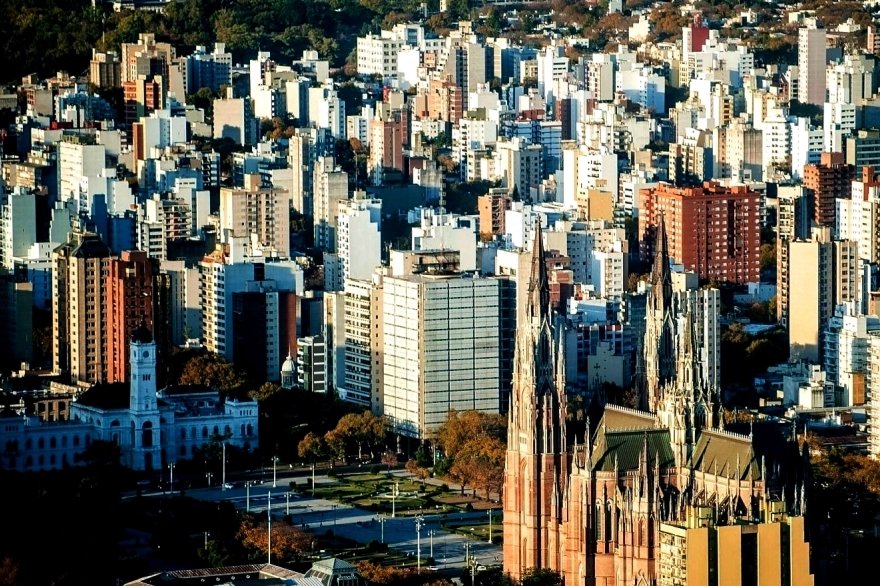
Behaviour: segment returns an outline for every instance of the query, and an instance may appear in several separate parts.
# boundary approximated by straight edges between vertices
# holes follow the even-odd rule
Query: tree
[[[327,447],[322,437],[310,431],[298,444],[298,455],[310,463],[315,463],[324,457],[327,453]]]
[[[5,557],[0,564],[0,586],[15,586],[19,584],[18,577],[20,571],[18,562],[12,558],[8,557]]]
[[[386,465],[390,471],[392,467],[398,464],[398,459],[396,454],[391,450],[386,450],[382,456],[382,463]]]
[[[559,573],[549,569],[533,567],[525,570],[520,582],[520,586],[561,586],[562,581]]]
[[[417,460],[410,459],[406,464],[405,468],[407,472],[421,480],[424,489],[425,479],[431,474],[428,468],[420,466],[416,461]]]
[[[310,551],[312,539],[307,533],[284,522],[272,523],[271,534],[271,543],[272,555],[280,560],[287,559],[292,556],[298,560],[302,555]],[[242,520],[238,535],[242,543],[246,547],[258,550],[262,554],[269,554],[269,538],[268,521],[257,523],[254,518],[249,517]]]
[[[507,420],[504,416],[496,414],[489,414],[478,411],[469,411],[459,412],[453,409],[447,415],[447,420],[435,430],[437,442],[447,457],[454,458],[470,441],[494,438],[504,442],[507,434]]]
[[[362,459],[364,447],[368,450],[373,458],[373,448],[384,441],[386,430],[386,418],[374,416],[369,410],[361,413],[354,413],[343,416],[334,429],[325,434],[325,440],[337,457],[344,457],[348,446],[354,443],[357,447],[358,459]]]
[[[387,586],[394,586],[399,584],[405,580],[407,575],[404,571],[398,568],[381,566],[372,562],[366,561],[355,562],[355,564],[361,576],[370,584],[379,584]]]
[[[221,355],[209,353],[191,358],[184,366],[179,381],[179,385],[201,385],[227,393],[237,391],[245,384],[245,380],[235,369],[233,365]]]
[[[248,395],[252,398],[260,402],[264,401],[276,393],[283,389],[278,384],[270,382],[266,382],[261,385],[259,389],[250,391]]]
[[[762,271],[776,266],[776,248],[775,244],[762,244],[760,248],[760,268]]]

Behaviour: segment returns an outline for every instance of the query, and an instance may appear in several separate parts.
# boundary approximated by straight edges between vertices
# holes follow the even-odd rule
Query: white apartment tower
[[[800,103],[822,106],[826,100],[826,32],[824,28],[819,28],[819,24],[814,21],[809,26],[798,29],[798,69],[799,73],[798,94],[797,98]]]
[[[375,268],[381,264],[381,229],[382,201],[378,199],[367,199],[363,193],[357,193],[354,199],[341,203],[338,218],[337,245],[338,263],[342,273],[337,282],[347,283],[350,279],[361,280],[369,280]]]
[[[385,278],[383,284],[383,364],[384,387],[383,412],[394,432],[413,438],[431,437],[438,426],[446,420],[449,410],[478,410],[489,413],[498,413],[500,408],[501,346],[501,280],[485,278],[464,278],[458,275],[411,275]]]
[[[313,187],[314,242],[316,247],[329,252],[335,252],[337,241],[337,226],[340,204],[348,200],[348,175],[338,167],[332,157],[318,157],[314,168]]]

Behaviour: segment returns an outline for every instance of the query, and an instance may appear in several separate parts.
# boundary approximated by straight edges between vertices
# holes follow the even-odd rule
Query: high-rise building
[[[136,123],[143,117],[147,116],[156,111],[162,110],[167,107],[167,78],[160,75],[141,75],[134,79],[123,82],[124,102],[124,121],[129,125]]]
[[[80,204],[80,193],[83,177],[99,177],[106,166],[106,150],[104,145],[95,143],[94,138],[89,135],[76,135],[74,136],[64,136],[62,140],[58,145],[58,161],[59,199],[62,203],[73,199],[77,206],[77,210],[87,207]]]
[[[495,176],[501,180],[501,186],[506,188],[510,194],[516,193],[521,200],[532,201],[532,189],[539,186],[543,177],[543,147],[539,144],[531,144],[520,138],[514,138],[508,141],[500,141],[496,142],[495,165]]]
[[[337,241],[337,251],[341,273],[341,279],[335,279],[343,284],[349,280],[369,280],[376,267],[381,265],[382,252],[381,235],[382,201],[378,199],[368,199],[363,192],[356,192],[354,198],[342,203],[339,207]]]
[[[814,22],[812,26],[800,28],[798,32],[798,63],[799,79],[798,84],[799,92],[797,99],[800,103],[822,106],[826,100],[826,31]]]
[[[480,231],[482,237],[502,236],[506,233],[505,228],[505,213],[511,206],[511,200],[506,189],[496,188],[491,188],[488,194],[484,195],[478,197],[478,211],[480,219]]]
[[[294,291],[279,291],[277,282],[270,280],[256,280],[247,282],[244,291],[234,292],[232,296],[233,346],[233,353],[236,357],[236,365],[256,380],[279,381],[282,365],[286,356],[297,351],[296,315],[297,299]]]
[[[340,205],[348,199],[348,175],[337,165],[332,157],[319,157],[313,170],[314,242],[316,247],[329,252],[335,252],[337,243],[337,228]]]
[[[859,258],[875,264],[880,263],[880,177],[874,172],[874,168],[867,165],[863,167],[861,180],[853,180],[852,185],[852,199],[840,199],[836,201],[836,223],[834,231],[835,238],[842,240],[853,240],[858,244]]]
[[[213,103],[214,113],[213,138],[229,138],[237,144],[244,145],[253,145],[259,141],[259,122],[254,115],[250,99],[246,98],[232,98],[231,87],[224,99],[216,99]]]
[[[404,144],[408,142],[406,134],[406,126],[402,118],[406,115],[398,109],[386,119],[374,119],[369,122],[370,142],[370,148],[368,162],[368,171],[373,185],[384,185],[393,175],[399,181],[404,168],[403,155]]]
[[[197,46],[192,54],[176,61],[176,66],[182,79],[185,95],[195,94],[200,88],[208,88],[218,94],[223,86],[232,84],[232,54],[225,51],[225,43],[215,43],[213,51],[209,54],[205,46]],[[179,100],[185,96],[178,96]]]
[[[778,203],[777,228],[777,321],[783,325],[787,325],[788,313],[788,278],[789,262],[788,258],[789,250],[788,244],[793,241],[808,239],[810,234],[810,205],[809,196],[805,187],[801,186],[780,186],[777,193]]]
[[[14,266],[14,257],[26,257],[30,248],[37,242],[37,196],[19,187],[5,197],[5,202],[0,195],[0,268],[11,272]]]
[[[873,129],[871,130],[857,130],[854,135],[846,137],[846,163],[852,166],[855,176],[859,176],[862,172],[864,166],[869,165],[875,169],[880,169],[880,130]]]
[[[93,48],[92,51],[92,58],[90,62],[89,77],[89,82],[99,88],[116,88],[121,87],[122,81],[121,75],[122,71],[121,62],[118,54],[114,51],[100,52]]]
[[[384,336],[383,331],[383,296],[381,275],[374,275],[371,280],[346,280],[343,305],[344,313],[344,376],[342,381],[338,382],[336,389],[341,399],[370,408],[376,414],[380,413],[383,405],[383,363],[382,356]]]
[[[854,303],[845,303],[837,307],[834,315],[829,321],[824,337],[824,360],[823,365],[828,381],[833,384],[837,394],[834,406],[847,407],[865,404],[869,397],[866,381],[868,364],[868,347],[869,335],[880,330],[880,320],[877,316],[859,314]]]
[[[323,337],[318,335],[299,338],[297,346],[297,381],[299,386],[307,392],[324,393],[328,392],[327,381],[327,347]]]
[[[830,241],[830,230],[824,229],[809,240],[798,240],[788,243],[788,296],[787,305],[789,336],[792,358],[801,358],[819,362],[823,359],[823,338],[836,306],[857,299],[859,282],[857,267],[858,260],[857,243],[850,241]]]
[[[69,372],[73,380],[92,382],[107,380],[108,369],[104,341],[107,335],[104,309],[106,303],[102,278],[105,261],[110,255],[110,251],[97,234],[72,234],[69,240],[54,251],[55,273],[53,303],[53,364],[55,372]]]
[[[256,242],[267,251],[273,251],[269,256],[284,258],[290,258],[290,226],[291,196],[286,189],[261,187],[259,175],[246,175],[244,189],[232,188],[220,188],[220,229],[238,238],[256,238]]]
[[[804,166],[804,172],[803,181],[814,203],[813,218],[819,226],[827,226],[833,228],[835,224],[836,199],[850,199],[854,172],[853,165],[845,163],[843,153],[822,153],[819,164]]]
[[[450,409],[499,413],[501,406],[501,343],[505,321],[510,322],[509,316],[502,315],[502,281],[494,278],[465,278],[458,274],[419,274],[384,278],[382,291],[383,349],[382,353],[383,385],[382,412],[394,432],[409,437],[422,439],[432,437],[437,427],[445,421]]]
[[[137,80],[140,75],[161,75],[168,80],[168,70],[175,56],[175,48],[169,43],[156,42],[154,33],[140,33],[137,43],[122,43],[121,48],[121,83]]]
[[[34,345],[33,334],[33,324],[34,288],[32,283],[20,280],[10,274],[0,274],[0,345],[4,350],[0,355],[0,368],[9,371],[19,370],[22,363],[32,363]]]
[[[698,273],[701,278],[740,283],[758,282],[760,278],[760,245],[761,195],[743,185],[726,187],[713,182],[705,182],[702,187],[688,188],[676,188],[663,183],[654,188],[640,190],[639,232],[642,237],[642,259],[652,259],[655,253],[656,231],[662,215],[666,216],[670,256],[687,270]]]

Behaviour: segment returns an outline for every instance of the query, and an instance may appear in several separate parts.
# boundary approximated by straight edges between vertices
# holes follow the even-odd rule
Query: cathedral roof
[[[638,470],[646,439],[649,460],[652,464],[659,454],[659,464],[661,469],[671,468],[675,466],[675,460],[670,447],[670,438],[668,430],[662,429],[650,429],[606,430],[600,429],[597,434],[593,450],[592,465],[593,470],[613,471],[616,466],[619,471]]]
[[[761,466],[755,454],[752,444],[752,437],[720,430],[704,430],[698,438],[691,457],[690,468],[712,473],[725,478],[745,480],[760,480],[762,475]]]
[[[656,416],[650,413],[626,407],[609,404],[605,406],[605,408],[599,427],[604,427],[609,430],[634,429],[652,429],[656,428]]]
[[[101,409],[127,409],[130,405],[129,393],[130,385],[128,382],[117,382],[115,383],[96,383],[77,398],[76,402],[81,405]]]

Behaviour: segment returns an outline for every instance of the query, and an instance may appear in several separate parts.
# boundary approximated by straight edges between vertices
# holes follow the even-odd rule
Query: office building
[[[512,200],[508,194],[506,189],[498,188],[491,188],[489,193],[478,197],[478,210],[480,221],[480,236],[485,239],[490,239],[494,236],[502,236],[506,233],[505,224],[505,212],[510,209]]]
[[[511,317],[502,315],[502,281],[493,278],[463,277],[459,274],[419,274],[384,278],[382,294],[383,345],[382,360],[384,382],[383,413],[394,433],[417,439],[432,437],[438,427],[446,420],[449,410],[477,410],[489,413],[500,413],[503,322]]]
[[[335,160],[331,157],[318,157],[313,172],[313,183],[314,243],[316,247],[329,252],[335,252],[337,243],[337,229],[339,212],[341,204],[348,200],[348,174],[335,164]]]
[[[382,201],[378,199],[367,199],[362,192],[356,192],[354,199],[342,202],[339,207],[337,239],[337,251],[341,273],[341,279],[336,279],[336,282],[347,283],[350,279],[359,280],[369,280],[375,268],[381,265],[382,255],[381,230],[382,210]]]
[[[341,399],[369,408],[375,414],[380,414],[383,403],[383,365],[382,354],[384,342],[383,301],[382,279],[380,275],[374,275],[370,280],[346,280],[343,303],[344,315],[343,333],[344,337],[344,354],[342,359],[344,370],[342,380],[337,382],[336,390]]]
[[[705,182],[702,187],[688,188],[676,188],[663,183],[654,188],[640,190],[639,221],[643,259],[651,260],[655,253],[656,231],[661,215],[665,215],[668,228],[670,253],[675,262],[684,265],[685,270],[698,273],[702,278],[743,284],[760,281],[760,245],[761,195],[743,185],[726,187],[713,182]]]
[[[854,135],[846,137],[846,163],[853,167],[854,176],[860,176],[864,166],[868,165],[875,169],[880,169],[880,130],[857,130]]]
[[[118,54],[114,51],[101,52],[93,48],[89,71],[89,82],[99,88],[121,88],[122,80],[121,76],[122,72],[121,62]]]
[[[233,346],[233,355],[237,356],[235,365],[245,371],[253,380],[279,381],[281,367],[286,356],[297,351],[296,313],[297,301],[296,293],[292,291],[278,290],[278,284],[272,280],[255,280],[247,282],[243,291],[234,292],[232,296]]]
[[[501,181],[501,187],[506,188],[509,194],[524,201],[533,201],[532,190],[538,188],[543,178],[543,147],[539,144],[532,144],[520,138],[514,138],[508,141],[500,141],[496,142],[495,163],[495,177]]]
[[[319,393],[328,393],[327,378],[327,347],[323,336],[318,335],[299,338],[297,345],[297,380],[299,387],[308,392]]]
[[[778,204],[777,223],[777,321],[786,327],[788,321],[788,299],[789,243],[796,240],[807,240],[810,235],[810,199],[806,188],[802,186],[779,186],[777,194]]]

